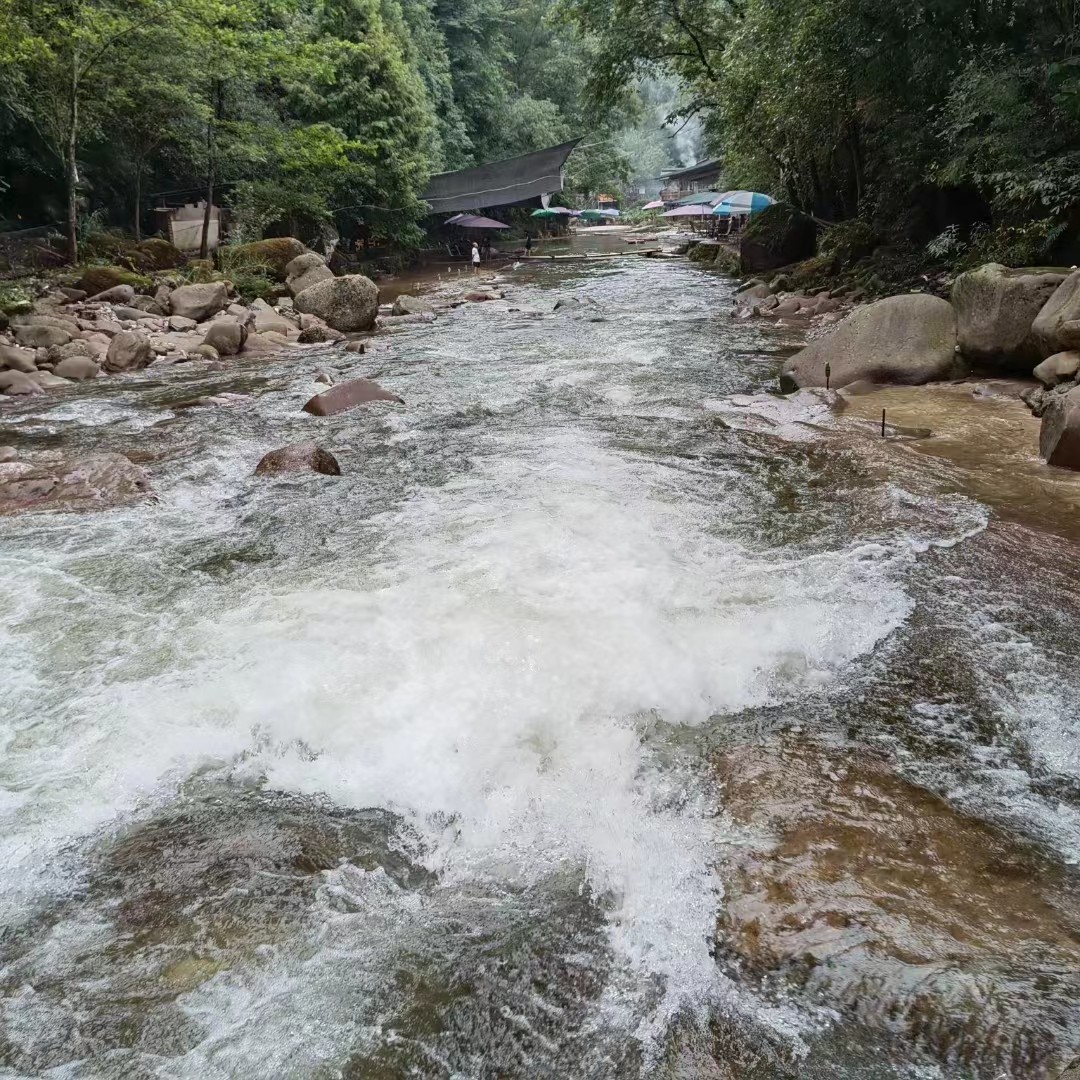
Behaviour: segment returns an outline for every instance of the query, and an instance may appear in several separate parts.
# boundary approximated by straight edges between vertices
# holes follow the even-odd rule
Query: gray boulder
[[[283,334],[297,330],[295,325],[275,312],[272,308],[268,307],[264,309],[253,309],[253,327],[257,333],[273,332]]]
[[[1044,386],[1050,388],[1075,379],[1080,368],[1080,351],[1064,351],[1052,355],[1035,367],[1033,374]]]
[[[255,470],[256,475],[271,475],[289,472],[309,471],[334,476],[342,475],[339,463],[333,455],[313,441],[291,444],[268,453],[260,460]]]
[[[319,316],[333,329],[343,332],[363,331],[371,329],[375,323],[378,312],[378,289],[370,279],[361,275],[349,275],[341,277],[331,277],[306,288],[295,297],[296,308],[302,312]]]
[[[9,396],[29,396],[43,393],[43,388],[35,381],[31,375],[19,371],[9,370],[0,371],[0,392]]]
[[[957,318],[957,338],[962,354],[970,360],[1007,369],[1027,369],[1040,357],[1033,333],[1033,323],[1048,300],[1064,279],[1063,274],[1030,269],[1012,269],[992,262],[960,275],[952,286],[951,299]]]
[[[955,364],[956,317],[950,303],[928,294],[909,294],[886,298],[857,309],[827,335],[813,342],[790,359],[780,378],[781,390],[786,393],[805,387],[826,385],[825,364],[830,363],[830,387],[837,388],[862,380],[874,383],[918,384],[949,377]]]
[[[1080,471],[1080,387],[1076,387],[1063,394],[1052,395],[1043,413],[1040,433],[1040,453],[1050,465]]]
[[[426,300],[408,295],[400,295],[394,302],[392,309],[392,316],[435,314],[435,308]]]
[[[151,491],[145,471],[120,454],[103,453],[64,463],[30,466],[11,480],[0,479],[0,515],[32,510],[84,510],[101,509],[129,502],[146,496]],[[42,389],[34,384],[36,393],[42,393]]]
[[[286,285],[294,298],[301,292],[321,281],[332,279],[334,275],[321,256],[313,252],[308,252],[298,256],[291,260],[286,268]]]
[[[195,320],[187,317],[174,315],[169,318],[168,323],[170,330],[179,333],[194,330],[198,325]]]
[[[204,344],[211,346],[218,352],[219,356],[230,356],[238,354],[243,348],[248,335],[247,328],[234,318],[226,317],[215,321],[209,326],[204,339]]]
[[[29,374],[37,370],[37,366],[35,362],[35,355],[32,351],[14,346],[0,345],[0,368],[18,371]]]
[[[99,366],[91,357],[80,355],[71,355],[60,361],[54,369],[54,374],[67,380],[83,381],[95,378],[99,375]]]
[[[1080,269],[1068,275],[1058,286],[1035,317],[1032,326],[1032,337],[1036,351],[1044,357],[1066,350],[1080,349]]]
[[[229,302],[227,288],[224,282],[208,283],[182,286],[172,291],[169,296],[169,306],[171,315],[178,315],[199,322],[206,320],[225,308]]]
[[[114,373],[144,369],[152,360],[152,351],[149,339],[144,335],[136,331],[123,331],[112,339],[106,357],[104,367],[107,372]]]
[[[28,376],[36,382],[45,390],[55,389],[70,385],[70,381],[51,372],[45,371],[38,371]]]
[[[132,308],[157,317],[163,317],[168,315],[167,305],[160,304],[154,297],[146,296],[136,296],[130,305]]]

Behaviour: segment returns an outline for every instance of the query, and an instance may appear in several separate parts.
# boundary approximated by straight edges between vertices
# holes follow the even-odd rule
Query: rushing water
[[[727,320],[732,284],[685,264],[630,258],[514,271],[508,302],[464,306],[436,322],[383,335],[367,357],[328,351],[210,372],[181,370],[110,380],[0,413],[0,444],[125,450],[148,464],[157,501],[94,515],[36,515],[0,521],[0,1076],[84,1078],[701,1078],[1057,1076],[1080,1051],[1080,755],[1075,641],[1080,619],[1072,530],[1051,514],[1014,513],[972,481],[978,464],[931,448],[908,426],[882,442],[859,417],[729,404],[729,395],[764,392],[801,331]],[[376,376],[408,402],[318,420],[299,411],[318,371]],[[268,448],[314,436],[336,453],[345,476],[254,479],[253,465]],[[176,410],[178,401],[219,389],[251,395],[242,403]],[[599,305],[552,313],[553,300],[571,294]]]

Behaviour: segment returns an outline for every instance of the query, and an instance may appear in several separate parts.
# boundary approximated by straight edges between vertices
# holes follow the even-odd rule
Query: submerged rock
[[[366,379],[358,379],[338,384],[329,390],[314,396],[303,407],[304,411],[316,416],[330,416],[366,404],[378,401],[387,401],[404,405],[404,399],[384,389],[376,383]]]
[[[341,469],[335,456],[312,440],[288,445],[268,453],[260,460],[255,470],[255,475],[271,475],[290,472],[309,471],[326,475],[341,476]]]
[[[29,510],[80,510],[101,509],[126,503],[145,497],[150,491],[148,478],[144,470],[119,453],[102,453],[55,465],[30,466],[17,478],[8,480],[0,479],[0,514],[9,514]]]
[[[949,377],[955,365],[956,317],[952,308],[945,300],[926,294],[909,294],[886,298],[856,310],[827,335],[815,341],[791,358],[780,377],[781,389],[786,393],[801,387],[826,385],[826,362],[830,365],[829,385],[835,389],[860,380],[881,383],[918,384]]]
[[[391,312],[392,316],[399,316],[435,314],[435,309],[429,302],[421,298],[408,295],[400,295],[394,302]]]

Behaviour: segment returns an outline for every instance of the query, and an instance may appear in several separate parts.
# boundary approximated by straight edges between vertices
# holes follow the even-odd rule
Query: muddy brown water
[[[1076,480],[1037,461],[1036,426],[1005,383],[888,390],[843,402],[811,393],[786,402],[769,394],[802,329],[728,320],[732,283],[686,264],[629,258],[505,271],[509,297],[375,338],[366,357],[325,349],[215,372],[192,368],[107,380],[0,412],[0,440],[25,450],[104,449],[131,453],[150,471],[156,500],[100,514],[19,516],[0,524],[0,1076],[12,1077],[686,1078],[1058,1078],[1080,1052],[1080,723],[1077,716]],[[300,412],[319,372],[378,377],[407,403],[317,419]],[[315,436],[339,458],[343,477],[254,478],[254,464],[272,447]],[[226,391],[246,400],[181,410],[177,403]],[[575,295],[599,305],[552,313],[556,298]],[[457,285],[436,275],[421,282],[438,297]],[[572,240],[606,251],[620,238]]]

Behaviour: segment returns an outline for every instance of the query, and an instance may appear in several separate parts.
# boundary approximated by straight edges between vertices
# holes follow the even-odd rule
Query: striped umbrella
[[[701,191],[685,196],[678,200],[678,206],[705,204],[713,207],[730,195],[737,194],[737,192],[731,191],[720,192],[716,191]]]
[[[664,201],[660,199],[656,199],[645,204],[641,209],[645,211],[657,209],[662,209],[665,205]]]
[[[668,218],[683,217],[702,218],[712,215],[713,211],[712,207],[707,204],[694,204],[678,206],[669,211],[665,212],[661,217]]]
[[[728,193],[715,207],[713,213],[720,216],[745,215],[753,215],[776,201],[769,196],[758,192],[740,190]]]

